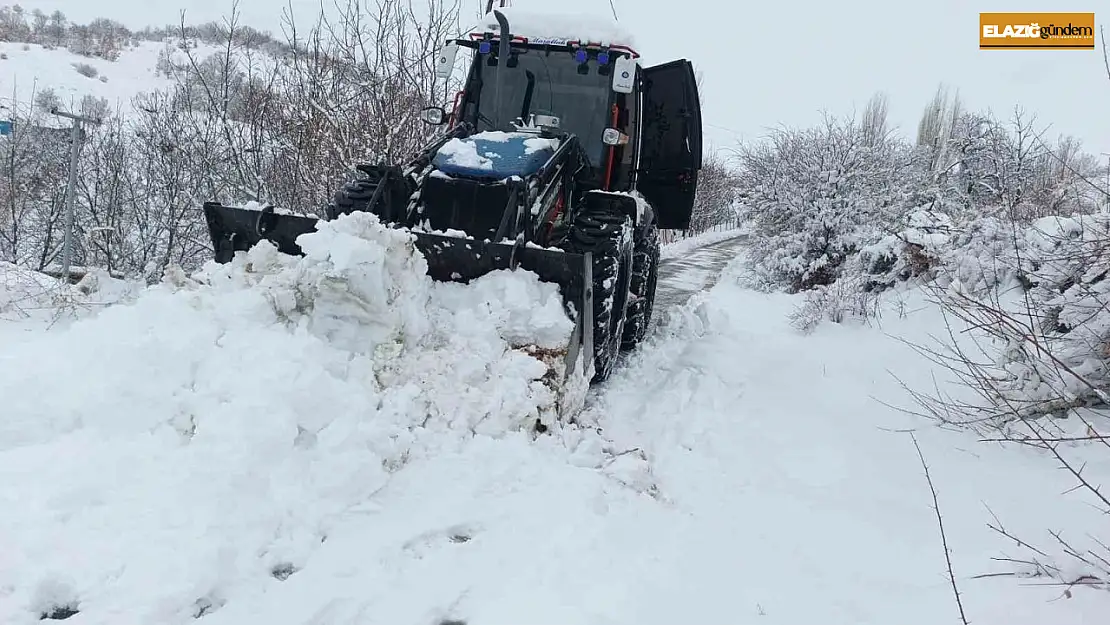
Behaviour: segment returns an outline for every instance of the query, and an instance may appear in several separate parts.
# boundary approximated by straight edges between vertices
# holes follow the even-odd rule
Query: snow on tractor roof
[[[595,44],[628,50],[636,55],[634,37],[615,21],[600,15],[570,15],[550,14],[524,11],[515,7],[498,8],[508,20],[510,30],[515,39],[522,39],[530,43],[551,43],[557,45],[564,45],[568,43]],[[481,22],[471,30],[471,36],[480,36],[486,32],[499,33],[500,27],[495,16],[492,12],[484,17]]]

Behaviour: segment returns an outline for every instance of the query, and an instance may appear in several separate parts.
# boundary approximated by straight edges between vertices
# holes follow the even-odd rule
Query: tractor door
[[[661,229],[687,229],[690,223],[699,171],[702,165],[702,126],[699,96],[692,64],[686,60],[676,60],[665,64],[644,69],[642,75],[642,138],[637,188],[653,207]]]

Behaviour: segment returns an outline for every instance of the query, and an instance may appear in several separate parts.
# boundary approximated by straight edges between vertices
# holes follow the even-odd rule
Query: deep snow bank
[[[468,285],[433,283],[408,234],[382,227],[371,214],[354,214],[326,224],[300,241],[306,257],[288,257],[264,243],[227,265],[210,264],[194,278],[173,272],[130,304],[115,305],[62,331],[45,333],[0,351],[0,547],[0,622],[32,622],[53,606],[75,602],[88,623],[169,623],[200,609],[194,602],[219,603],[237,584],[268,577],[273,567],[298,566],[327,533],[327,522],[365,501],[407,463],[448,452],[473,436],[520,436],[551,409],[553,394],[540,381],[545,366],[513,346],[531,343],[550,348],[565,341],[573,326],[562,310],[557,288],[525,272],[496,272]]]

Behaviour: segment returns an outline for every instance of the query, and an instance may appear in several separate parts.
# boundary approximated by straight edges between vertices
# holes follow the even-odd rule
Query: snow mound
[[[55,320],[62,316],[81,317],[93,314],[101,308],[133,298],[141,287],[136,282],[114,278],[107,271],[97,268],[84,268],[85,275],[74,285],[64,285],[60,279],[6,262],[0,262],[0,321]]]
[[[540,382],[546,367],[516,346],[565,343],[572,330],[556,287],[527,272],[495,272],[467,285],[433,283],[409,234],[383,227],[371,214],[358,213],[320,224],[318,231],[299,238],[305,257],[285,256],[264,242],[225,265],[210,263],[193,278],[174,271],[129,304],[110,307],[95,317],[0,352],[0,484],[0,508],[21,513],[0,515],[0,610],[6,622],[36,622],[43,612],[70,607],[92,622],[167,623],[217,609],[241,580],[272,581],[286,567],[298,567],[327,534],[328,522],[369,498],[407,463],[449,452],[475,436],[527,438],[532,425],[553,409],[554,395]]]

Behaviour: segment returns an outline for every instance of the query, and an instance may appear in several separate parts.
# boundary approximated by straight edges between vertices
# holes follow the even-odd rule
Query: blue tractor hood
[[[487,131],[463,138],[453,138],[437,152],[432,161],[433,166],[444,174],[453,177],[499,180],[517,176],[523,179],[537,172],[550,158],[558,147],[558,139],[543,138],[535,134],[521,132],[517,133],[494,131]]]

